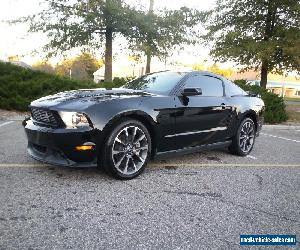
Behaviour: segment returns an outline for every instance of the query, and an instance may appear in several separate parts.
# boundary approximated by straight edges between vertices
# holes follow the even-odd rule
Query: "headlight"
[[[65,124],[67,128],[71,128],[82,127],[90,126],[87,116],[85,114],[76,112],[68,112],[60,111],[59,114],[61,118]]]

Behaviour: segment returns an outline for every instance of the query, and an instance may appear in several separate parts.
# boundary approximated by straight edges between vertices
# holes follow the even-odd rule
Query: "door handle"
[[[224,103],[222,103],[221,106],[222,109],[226,109],[227,105]]]

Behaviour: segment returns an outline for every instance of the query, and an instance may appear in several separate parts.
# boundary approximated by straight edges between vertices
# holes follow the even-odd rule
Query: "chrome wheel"
[[[120,172],[125,175],[130,175],[135,173],[139,171],[143,166],[147,158],[149,148],[147,138],[143,130],[138,127],[133,125],[130,125],[123,128],[117,135],[114,140],[112,147],[112,157],[113,163],[116,169]]]
[[[255,133],[255,128],[253,122],[249,121],[248,121],[244,123],[241,129],[239,137],[239,144],[240,148],[243,153],[249,153],[252,148],[254,143]]]

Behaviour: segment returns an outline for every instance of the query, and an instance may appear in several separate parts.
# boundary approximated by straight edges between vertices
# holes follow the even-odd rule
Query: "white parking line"
[[[263,135],[276,138],[288,141],[294,141],[292,142],[300,143],[300,141],[291,139],[278,136],[270,135],[271,134],[260,133]]]
[[[5,122],[1,124],[0,123],[0,127],[13,123],[15,121],[7,121],[9,122]]]
[[[15,164],[0,164],[0,168],[9,167],[22,168],[22,167],[26,168],[37,167],[44,167],[48,165],[44,164],[38,164],[40,163],[34,164],[21,164],[17,163]]]

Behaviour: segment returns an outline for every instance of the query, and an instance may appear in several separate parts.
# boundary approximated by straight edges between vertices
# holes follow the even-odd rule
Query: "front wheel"
[[[232,142],[231,146],[229,147],[229,151],[233,154],[237,155],[244,156],[248,155],[252,150],[254,145],[255,139],[256,128],[254,123],[252,119],[250,118],[246,118],[241,122],[236,134],[233,139]]]
[[[136,120],[130,120],[126,119],[121,121],[119,125],[114,128],[106,142],[103,156],[105,160],[104,167],[107,172],[115,177],[122,179],[131,179],[137,176],[142,173],[150,157],[151,153],[151,138],[149,133],[146,127],[140,122]]]

